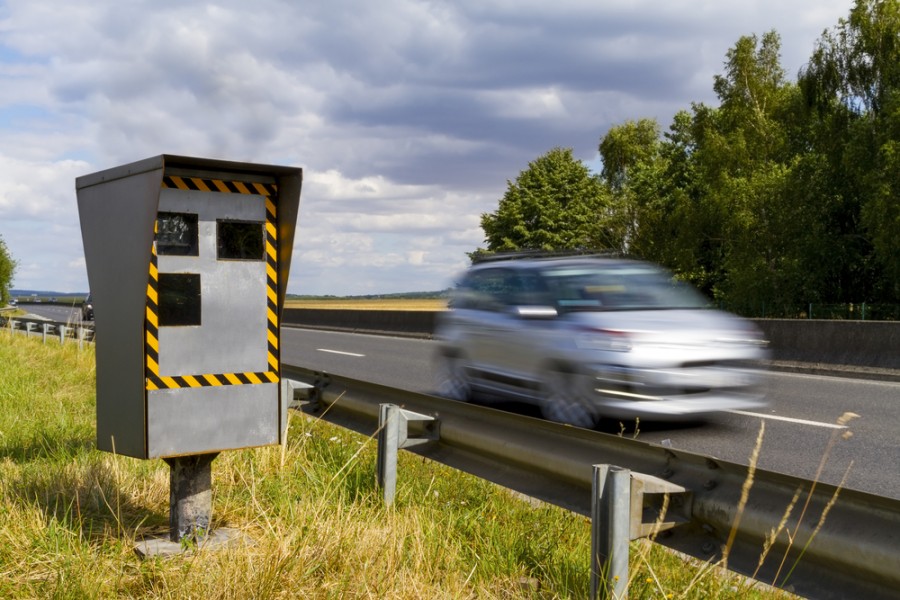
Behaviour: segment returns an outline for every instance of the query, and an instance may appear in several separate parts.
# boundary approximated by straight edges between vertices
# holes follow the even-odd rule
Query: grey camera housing
[[[280,321],[287,286],[303,172],[297,168],[168,155],[162,155],[76,178],[76,191],[89,282],[95,308],[98,449],[138,458],[167,458],[281,443],[283,410],[280,394]]]

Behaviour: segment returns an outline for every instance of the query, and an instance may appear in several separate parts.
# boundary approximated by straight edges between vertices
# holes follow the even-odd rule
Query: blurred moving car
[[[663,420],[693,419],[724,410],[760,408],[766,404],[756,363],[767,357],[766,344],[755,325],[734,315],[710,308],[705,296],[658,266],[638,261],[591,256],[540,258],[499,256],[474,264],[458,281],[447,312],[438,318],[438,393],[463,402],[484,393],[537,403],[547,419],[593,428],[601,416]]]
[[[91,293],[87,295],[82,305],[81,312],[81,316],[83,321],[92,321],[94,318],[94,311]]]

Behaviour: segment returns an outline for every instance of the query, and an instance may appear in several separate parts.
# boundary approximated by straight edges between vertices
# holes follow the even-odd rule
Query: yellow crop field
[[[284,305],[288,308],[342,309],[340,310],[387,310],[410,311],[438,311],[447,309],[447,299],[434,298],[430,299],[375,298],[370,299],[364,298],[322,298],[320,299],[288,299]]]

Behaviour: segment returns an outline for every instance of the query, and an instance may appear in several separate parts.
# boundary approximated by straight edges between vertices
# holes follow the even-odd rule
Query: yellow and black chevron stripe
[[[279,379],[277,372],[270,371],[255,373],[237,373],[169,376],[147,375],[146,390],[171,389],[176,389],[194,387],[204,387],[269,383],[278,383]]]
[[[263,372],[228,373],[172,376],[162,376],[159,372],[158,311],[158,277],[156,239],[157,230],[155,225],[149,272],[145,321],[145,363],[146,389],[150,390],[269,383],[279,383],[280,374],[277,300],[278,296],[277,257],[277,185],[264,183],[171,176],[165,176],[161,185],[165,188],[214,192],[259,195],[264,198],[266,208],[265,241],[267,284],[267,322],[268,370]]]
[[[173,189],[214,192],[262,195],[268,198],[277,196],[277,188],[276,184],[209,179],[196,177],[164,176],[162,187]]]

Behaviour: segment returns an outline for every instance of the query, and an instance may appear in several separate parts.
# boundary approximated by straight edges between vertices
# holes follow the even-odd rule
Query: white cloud
[[[77,176],[162,153],[303,166],[305,177],[290,290],[308,289],[320,293],[367,293],[440,288],[465,264],[465,253],[481,244],[480,214],[494,209],[506,186],[529,162],[555,146],[572,147],[579,159],[594,160],[599,139],[611,125],[631,118],[656,117],[665,128],[675,112],[693,101],[715,102],[711,81],[739,36],[777,30],[782,37],[782,62],[791,77],[804,64],[821,32],[848,14],[852,2],[811,0],[730,2],[687,0],[605,3],[594,0],[464,0],[294,3],[287,0],[184,2],[177,0],[6,0],[0,7],[0,233],[20,263],[16,286],[86,292],[87,285],[75,208],[74,180]]]

